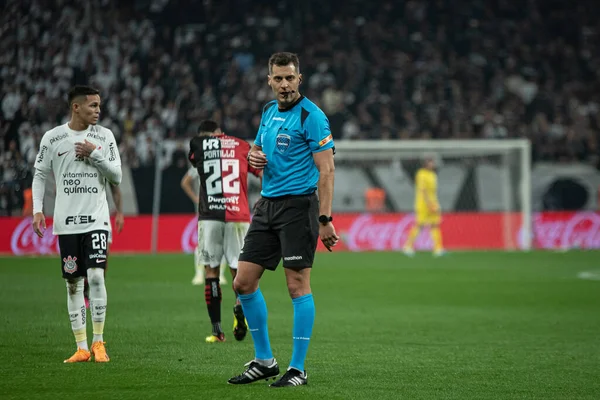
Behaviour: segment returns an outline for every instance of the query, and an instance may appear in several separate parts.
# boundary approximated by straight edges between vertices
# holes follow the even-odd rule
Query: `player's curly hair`
[[[280,66],[286,66],[292,63],[295,67],[297,73],[300,73],[300,64],[298,55],[294,53],[288,52],[279,52],[271,55],[269,59],[269,72],[271,75],[273,65]]]

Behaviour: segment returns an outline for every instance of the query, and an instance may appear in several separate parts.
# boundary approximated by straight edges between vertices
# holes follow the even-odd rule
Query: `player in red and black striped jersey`
[[[263,173],[249,166],[247,160],[250,146],[247,142],[232,136],[223,134],[217,122],[207,120],[200,123],[199,134],[190,141],[189,160],[198,172],[200,180],[198,214],[199,218],[198,229],[199,262],[205,265],[205,297],[213,329],[212,335],[206,338],[207,342],[221,342],[225,340],[221,324],[220,305],[222,296],[219,281],[219,269],[223,255],[229,265],[233,278],[235,278],[239,256],[250,221],[250,215],[248,199],[248,171],[260,178]],[[234,335],[237,340],[242,340],[245,336],[247,327],[241,306],[237,300],[234,309]]]

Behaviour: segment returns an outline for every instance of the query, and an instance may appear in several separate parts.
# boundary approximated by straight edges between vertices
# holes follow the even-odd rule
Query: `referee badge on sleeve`
[[[332,139],[332,134],[329,134],[329,135],[320,141],[319,142],[319,146],[321,147],[330,142],[333,138]]]
[[[291,137],[289,135],[281,133],[277,135],[276,140],[276,147],[279,152],[283,154],[284,153],[288,150],[291,141]]]

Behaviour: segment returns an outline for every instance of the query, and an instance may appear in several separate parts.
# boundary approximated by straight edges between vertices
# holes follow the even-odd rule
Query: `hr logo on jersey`
[[[69,256],[67,258],[63,258],[64,266],[64,270],[66,273],[73,274],[76,270],[77,272],[77,265],[76,260],[77,262],[77,257],[73,257]]]
[[[278,134],[276,138],[276,147],[279,152],[283,154],[287,151],[291,142],[291,138],[289,135],[285,134]]]
[[[202,141],[203,142],[203,150],[212,150],[219,149],[219,139],[213,138]]]
[[[65,221],[65,225],[76,224],[74,225],[81,224],[89,224],[97,221],[90,215],[79,215],[77,216],[68,216]]]

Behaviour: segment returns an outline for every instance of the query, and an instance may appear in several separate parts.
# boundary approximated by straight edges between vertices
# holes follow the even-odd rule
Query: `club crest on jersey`
[[[276,138],[276,147],[279,152],[283,154],[284,153],[288,150],[291,141],[291,137],[289,135],[285,134],[278,134]]]
[[[73,274],[76,270],[77,272],[77,265],[76,260],[77,262],[77,257],[73,257],[69,256],[67,258],[63,258],[64,266],[64,270],[66,273]]]

